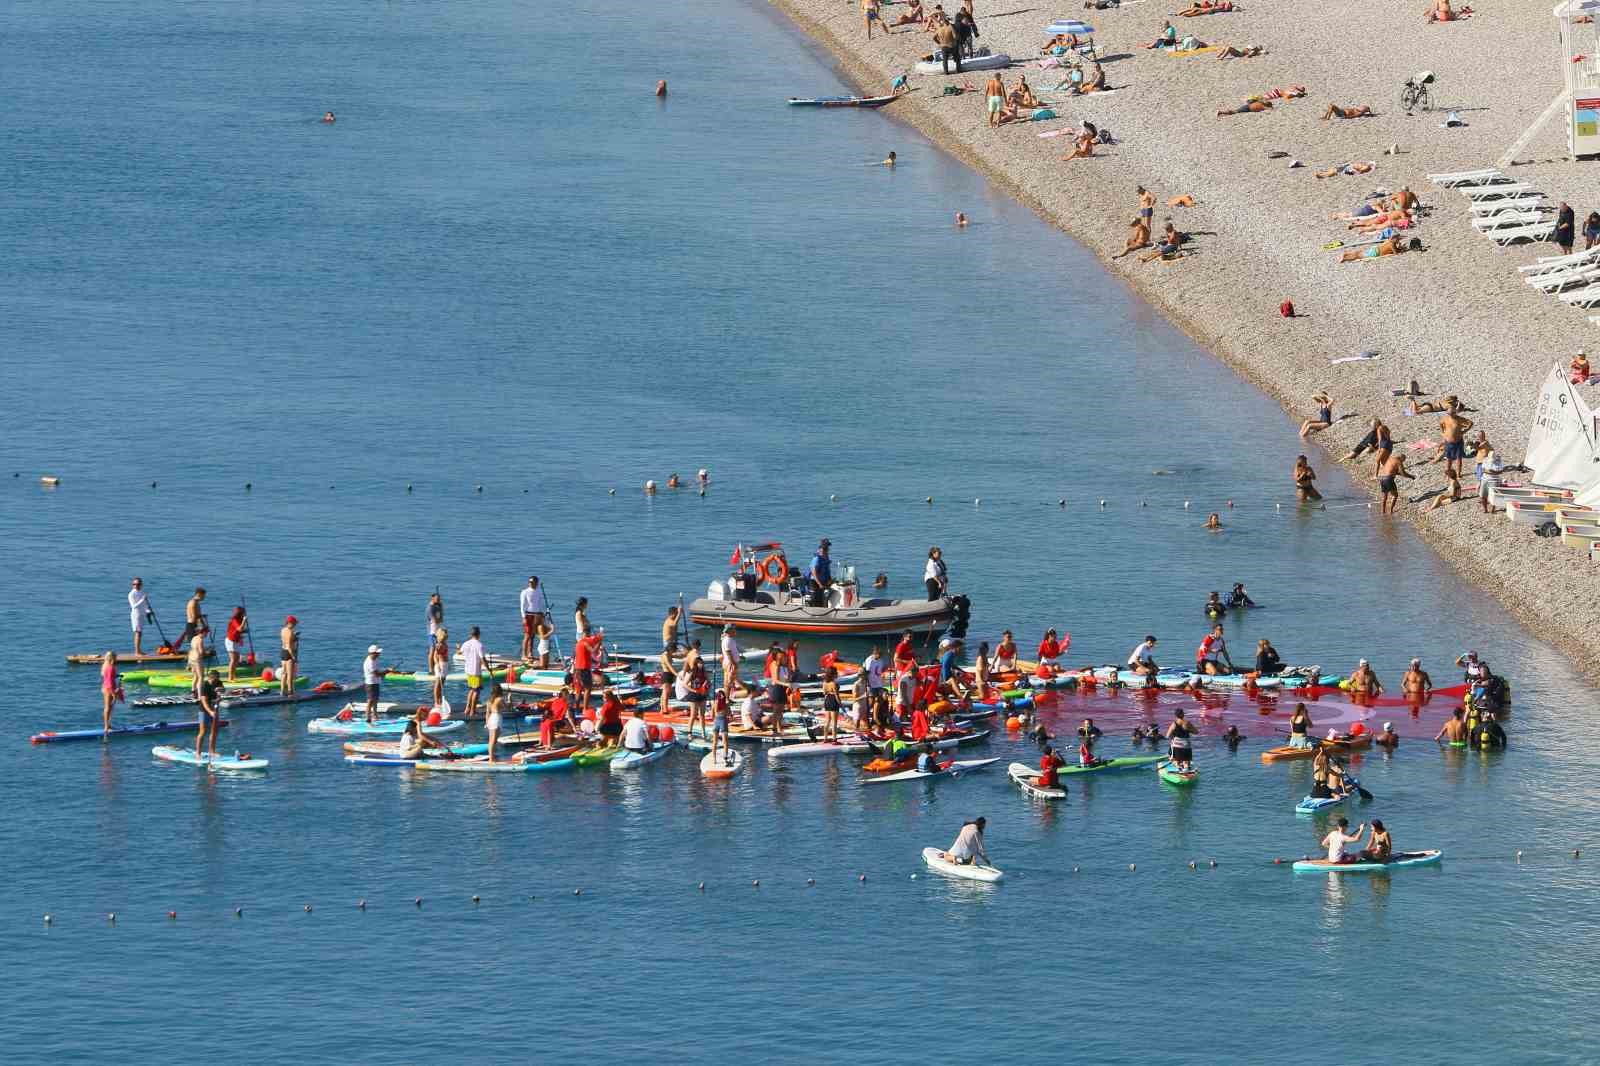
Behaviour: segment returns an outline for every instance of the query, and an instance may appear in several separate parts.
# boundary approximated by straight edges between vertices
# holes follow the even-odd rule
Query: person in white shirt
[[[980,857],[985,865],[992,865],[984,845],[983,833],[986,826],[986,818],[980,817],[964,824],[956,840],[945,853],[945,857],[951,862],[967,865],[974,865]]]
[[[483,686],[486,653],[480,638],[480,628],[475,626],[470,629],[470,638],[461,645],[460,653],[468,687],[467,701],[463,712],[466,717],[473,717],[477,714]]]
[[[1158,667],[1153,658],[1153,651],[1157,643],[1157,638],[1152,635],[1147,635],[1143,642],[1134,649],[1127,661],[1128,666],[1134,673],[1144,675],[1147,679],[1147,685],[1154,685],[1154,678],[1158,671]]]
[[[930,548],[925,566],[924,579],[928,601],[936,601],[947,595],[948,581],[948,571],[942,556],[942,549],[937,546]]]
[[[1352,833],[1348,833],[1348,818],[1340,817],[1337,821],[1336,827],[1323,838],[1322,844],[1327,847],[1327,859],[1329,863],[1343,864],[1356,862],[1359,858],[1359,852],[1347,850],[1345,845],[1358,844],[1366,827],[1365,822]]]
[[[143,587],[141,578],[134,576],[128,600],[135,655],[142,655],[142,634],[144,621],[152,615],[147,594]]]
[[[648,724],[644,721],[642,709],[635,707],[632,717],[624,723],[621,739],[622,746],[626,751],[643,753],[652,750],[653,746],[648,734]]]
[[[870,695],[875,699],[884,687],[884,674],[885,668],[881,648],[875,645],[862,665]]]
[[[362,670],[366,701],[366,721],[374,724],[378,719],[377,709],[379,700],[381,672],[378,659],[383,649],[374,643],[367,648],[367,653],[362,665]]]
[[[547,610],[546,599],[537,576],[530,576],[527,587],[520,592],[520,604],[523,632],[521,650],[522,659],[530,662],[533,658],[533,640],[542,627]]]
[[[735,639],[735,627],[729,624],[724,626],[721,647],[722,669],[724,677],[723,684],[728,691],[733,691],[738,679],[738,665],[740,661],[741,651]]]

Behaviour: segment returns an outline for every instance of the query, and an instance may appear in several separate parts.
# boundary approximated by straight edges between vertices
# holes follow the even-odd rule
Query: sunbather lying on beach
[[[1216,13],[1224,13],[1244,10],[1229,0],[1218,0],[1214,2],[1207,0],[1200,0],[1200,2],[1176,13],[1180,16],[1187,17],[1194,17]]]
[[[1148,224],[1142,217],[1136,217],[1130,220],[1130,233],[1123,251],[1112,256],[1112,258],[1120,258],[1138,249],[1146,247],[1150,244],[1150,232]]]
[[[1259,112],[1270,110],[1272,106],[1271,102],[1258,98],[1252,98],[1238,107],[1230,109],[1219,109],[1216,113],[1218,117],[1224,117],[1239,114]]]
[[[1348,224],[1347,228],[1361,232],[1376,232],[1387,228],[1408,229],[1415,221],[1408,211],[1385,211],[1365,218],[1358,219]]]
[[[1056,34],[1040,48],[1041,54],[1061,56],[1078,47],[1079,41],[1075,34]]]
[[[1191,34],[1187,34],[1180,40],[1172,50],[1176,53],[1196,51],[1200,51],[1209,47],[1206,43]]]
[[[1249,58],[1258,57],[1266,54],[1267,50],[1264,46],[1256,45],[1250,45],[1242,48],[1229,45],[1222,48],[1218,55],[1218,60],[1226,60],[1236,58]]]
[[[1377,244],[1361,249],[1353,249],[1342,254],[1340,262],[1345,263],[1363,259],[1373,259],[1381,257],[1402,254],[1407,251],[1416,251],[1422,248],[1421,241],[1416,238],[1406,239],[1396,235]]]
[[[1373,112],[1369,105],[1355,105],[1344,107],[1330,103],[1327,109],[1321,117],[1324,121],[1336,117],[1340,119],[1349,119],[1372,116]]]
[[[1352,211],[1336,213],[1329,217],[1334,220],[1348,220],[1369,218],[1390,209],[1387,202],[1380,197],[1367,200]]]
[[[1425,11],[1425,21],[1429,23],[1459,21],[1470,17],[1475,13],[1470,6],[1464,6],[1459,12],[1452,10],[1450,0],[1434,0]]]
[[[1302,85],[1291,85],[1283,87],[1274,88],[1265,93],[1262,98],[1270,100],[1300,98],[1307,95],[1307,88]]]
[[[1178,39],[1175,27],[1168,20],[1154,41],[1149,44],[1142,46],[1147,49],[1164,48],[1170,48],[1176,45]]]
[[[910,9],[901,15],[894,21],[887,25],[894,27],[910,24],[920,24],[925,21],[925,17],[920,0],[911,0]]]
[[[1323,171],[1317,172],[1313,175],[1319,179],[1332,177],[1340,174],[1352,175],[1369,173],[1375,169],[1375,162],[1362,162],[1361,161],[1340,165],[1334,165]]]
[[[1419,401],[1413,397],[1405,406],[1405,414],[1411,416],[1432,413],[1442,413],[1448,408],[1442,403],[1431,401]]]
[[[1390,202],[1394,208],[1409,211],[1414,211],[1421,206],[1415,194],[1406,186],[1391,197]]]
[[[1192,194],[1187,193],[1174,197],[1168,199],[1168,207],[1193,207],[1197,204]]]

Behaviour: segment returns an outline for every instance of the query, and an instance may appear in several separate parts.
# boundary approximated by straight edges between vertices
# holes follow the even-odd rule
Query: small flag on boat
[[[729,566],[736,567],[740,565],[742,557],[740,545],[736,547],[730,558]]]

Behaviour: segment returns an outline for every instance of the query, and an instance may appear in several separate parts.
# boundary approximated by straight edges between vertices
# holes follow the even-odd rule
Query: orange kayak
[[[1282,746],[1262,751],[1261,760],[1265,763],[1269,763],[1282,760],[1309,758],[1313,757],[1315,753],[1315,747],[1298,748],[1287,746]]]

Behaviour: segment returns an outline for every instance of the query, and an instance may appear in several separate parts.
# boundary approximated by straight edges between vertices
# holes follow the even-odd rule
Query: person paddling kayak
[[[986,819],[981,816],[964,824],[955,841],[943,855],[947,860],[961,865],[974,865],[980,857],[985,865],[993,865],[986,852],[984,838]]]
[[[1322,839],[1321,844],[1327,848],[1327,862],[1335,864],[1349,864],[1358,861],[1361,857],[1358,851],[1351,850],[1349,846],[1359,844],[1362,834],[1367,827],[1365,823],[1358,827],[1354,834],[1348,833],[1349,823],[1347,818],[1341,816],[1337,820],[1336,827]]]

